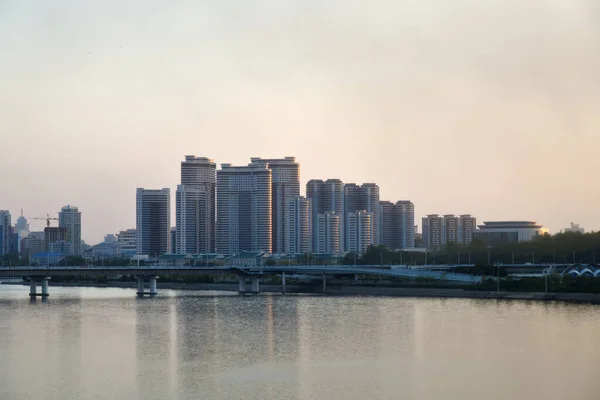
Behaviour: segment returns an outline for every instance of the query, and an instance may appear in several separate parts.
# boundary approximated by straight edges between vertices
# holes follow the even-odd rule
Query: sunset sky
[[[95,1],[0,0],[0,209],[9,209],[15,221],[22,207],[27,217],[57,213],[62,205],[77,205],[83,213],[83,239],[94,245],[107,233],[135,227],[135,188],[172,188],[172,203],[184,154],[212,157],[219,163],[247,164],[251,156],[274,157],[296,156],[301,165],[302,193],[306,181],[313,178],[338,178],[346,182],[376,182],[381,188],[381,200],[410,199],[416,204],[416,221],[428,213],[471,213],[479,220],[534,219],[556,232],[577,221],[588,230],[600,230],[600,17],[599,0],[347,0]],[[44,221],[30,221],[34,230],[43,229]]]

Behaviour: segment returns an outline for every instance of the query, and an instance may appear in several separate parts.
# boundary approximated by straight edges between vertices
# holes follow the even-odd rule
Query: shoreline
[[[458,288],[425,288],[403,287],[361,286],[355,285],[341,286],[329,285],[326,292],[327,295],[348,296],[374,296],[428,298],[455,298],[478,299],[514,300],[574,302],[592,304],[600,304],[600,294],[590,293],[553,293],[490,291],[471,290]],[[200,290],[238,292],[238,283],[180,283],[164,282],[159,284],[159,295],[161,289],[174,290]],[[50,287],[84,287],[137,289],[136,282],[109,282],[105,283],[83,282],[51,282]],[[298,285],[288,284],[286,288],[286,294],[322,294],[321,286]],[[281,285],[263,283],[260,287],[260,291],[266,293],[282,293]],[[1,284],[10,284],[28,286],[28,283],[12,282],[4,282]]]

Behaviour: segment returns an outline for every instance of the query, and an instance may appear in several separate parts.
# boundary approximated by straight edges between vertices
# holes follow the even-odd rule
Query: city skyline
[[[335,183],[341,184],[341,188],[354,188],[354,190],[360,190],[363,186],[369,190],[374,186],[379,194],[383,190],[375,183],[371,183],[357,184],[353,182],[346,182],[337,178],[325,178],[325,180],[313,177],[313,178],[304,179],[300,178],[300,196],[306,197],[308,187],[311,182],[323,182],[332,184]],[[135,218],[136,213],[134,204],[133,216],[134,222],[132,227],[123,226],[114,231],[99,233],[97,234],[103,238],[97,241],[89,240],[81,233],[81,239],[88,244],[92,244],[102,243],[105,235],[108,233],[116,234],[120,231],[135,228],[136,225]],[[419,228],[419,233],[423,234],[423,227],[422,223],[430,213],[419,214],[416,210],[418,206],[411,200],[401,200],[400,202],[408,201],[414,210],[415,226]],[[26,221],[31,227],[30,232],[43,231],[45,226],[44,217],[37,217],[33,219],[31,216],[25,216]],[[198,160],[206,161],[218,165],[217,169],[213,171],[216,173],[221,170],[221,165],[225,165],[227,169],[232,164],[228,162],[221,163],[211,158],[207,158],[203,156],[197,157],[187,155],[183,157],[188,161],[192,160],[194,157]],[[175,199],[169,199],[169,212],[172,228],[176,228],[177,202]],[[272,159],[256,157],[250,157],[250,162],[245,165],[241,163],[242,166],[257,166],[261,165],[260,162],[265,162],[269,160],[284,160],[284,158],[278,159]],[[538,219],[525,217],[523,218],[506,218],[503,220],[525,220],[538,221],[547,227],[544,221],[539,221]],[[175,193],[183,186],[177,182],[174,186],[176,190],[174,190],[164,184],[163,187],[169,189],[174,193]],[[549,233],[556,233],[568,228],[564,223],[562,227],[555,231],[549,229]],[[379,195],[379,203],[388,203],[390,200]],[[311,227],[311,237],[318,241],[317,231],[313,232]],[[86,224],[81,225],[81,232],[86,232]],[[485,220],[492,221],[501,219],[481,218],[481,221]],[[344,218],[347,218],[347,213],[341,216],[340,225]],[[347,232],[343,227],[342,236],[346,236]],[[187,163],[184,161],[180,161],[181,157],[180,156],[179,160],[181,166]],[[182,168],[178,170],[181,181]],[[311,239],[311,247],[317,246]],[[381,216],[373,218],[380,222]],[[12,210],[8,209],[11,215],[15,215]],[[56,225],[58,228],[59,224],[55,221],[52,222],[56,223],[50,226]],[[59,211],[55,213],[60,217],[61,212]],[[381,233],[381,228],[377,228],[377,232]],[[145,188],[144,189],[154,190],[157,188]],[[85,213],[85,218],[87,219],[89,213]],[[297,160],[295,160],[298,166],[301,163]],[[468,213],[457,213],[457,215],[466,214]],[[295,157],[288,157],[288,159],[295,159]],[[311,216],[313,212],[311,206]],[[347,196],[342,193],[343,197]],[[133,190],[137,190],[140,188],[136,188]],[[23,208],[19,211],[23,212]],[[379,208],[376,212],[380,212]],[[446,214],[440,213],[442,216]],[[343,246],[341,242],[339,246]],[[52,212],[50,216],[54,215]],[[592,231],[589,228],[588,231]],[[451,213],[450,215],[455,215]],[[316,219],[316,214],[314,216]]]
[[[590,230],[600,230],[600,216],[595,209],[600,190],[586,178],[600,166],[595,150],[600,144],[595,104],[600,103],[597,1],[573,0],[567,5],[547,0],[489,2],[484,6],[477,0],[398,2],[378,1],[343,7],[326,2],[302,5],[291,1],[219,4],[186,2],[169,5],[151,0],[124,6],[117,1],[53,3],[41,8],[10,0],[0,5],[0,51],[7,56],[1,66],[3,98],[0,102],[0,130],[5,151],[0,160],[2,174],[1,207],[16,216],[23,207],[26,217],[40,217],[71,202],[84,212],[83,239],[96,244],[108,233],[135,227],[135,187],[168,188],[176,195],[181,154],[207,154],[220,163],[245,164],[249,155],[278,156],[293,154],[302,166],[301,188],[310,178],[334,177],[346,182],[377,182],[381,199],[411,199],[418,217],[434,212],[472,213],[480,220],[536,219],[556,233],[574,220]],[[43,223],[31,221],[31,230],[41,230]],[[160,14],[161,24],[147,23]]]

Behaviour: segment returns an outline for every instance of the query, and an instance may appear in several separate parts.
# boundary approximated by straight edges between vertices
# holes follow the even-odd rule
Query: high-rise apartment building
[[[66,229],[66,235],[65,241],[71,244],[70,249],[72,254],[77,256],[81,254],[81,212],[79,212],[78,208],[73,206],[67,205],[61,209],[58,216],[59,222],[59,227]]]
[[[257,163],[246,166],[231,166],[231,164],[221,164],[221,169],[217,171],[217,252],[225,254],[233,254],[243,250],[272,252],[272,171],[266,163],[262,164]]]
[[[373,225],[372,222],[372,213],[362,210],[348,212],[347,236],[348,240],[348,251],[363,253],[367,250],[368,246],[372,244],[372,237],[371,230]]]
[[[415,238],[414,215],[414,206],[412,202],[404,200],[394,203],[387,201],[380,201],[380,243],[393,250],[412,248],[414,247]]]
[[[431,214],[422,218],[422,232],[424,244],[424,247],[430,249],[435,248],[439,248],[442,244],[442,218],[437,214]]]
[[[176,240],[172,245],[174,253],[185,254],[212,253],[216,250],[216,163],[210,158],[187,155],[181,165],[181,185],[178,185],[176,193]]]
[[[0,256],[10,253],[11,244],[12,228],[11,215],[9,211],[5,210],[0,210]]]
[[[288,230],[285,252],[289,254],[293,254],[308,253],[312,252],[311,227],[311,207],[310,200],[301,196],[295,198],[290,200],[289,199],[286,225]]]
[[[320,254],[336,254],[341,252],[340,245],[340,215],[334,212],[326,212],[317,215],[316,224],[317,222],[317,244],[313,251]]]
[[[450,214],[445,214],[442,218],[441,241],[442,245],[452,242],[453,243],[459,243],[458,238],[459,223],[459,219],[457,216]]]
[[[353,183],[344,185],[344,212],[345,220],[344,225],[347,225],[350,213],[361,210],[371,214],[370,244],[380,244],[380,231],[379,224],[380,220],[379,216],[380,202],[379,187],[373,183],[365,183],[360,186]],[[350,250],[349,238],[346,236],[344,250]]]
[[[329,179],[325,181],[321,180],[310,180],[306,186],[306,196],[311,202],[312,241],[314,251],[319,248],[318,223],[317,219],[320,214],[333,212],[339,216],[339,228],[338,240],[343,240],[344,234],[343,224],[344,206],[344,185],[342,181],[338,179]],[[337,251],[342,251],[341,246]],[[344,245],[340,241],[339,246]]]
[[[450,214],[442,216],[436,214],[432,214],[422,218],[422,229],[424,245],[427,248],[438,248],[444,246],[450,242],[465,245],[471,244],[473,234],[476,226],[476,219],[470,215],[461,215],[460,217]]]
[[[170,188],[156,189],[150,189],[138,188],[136,194],[136,243],[138,255],[147,255],[151,257],[157,257],[170,251],[170,232],[171,228],[170,219]]]
[[[272,205],[272,253],[284,253],[288,231],[286,224],[287,205],[289,201],[300,195],[300,179],[299,181],[300,169],[299,164],[295,161],[295,157],[286,157],[282,159],[264,159],[257,157],[252,157],[249,166],[253,166],[266,165],[272,172],[271,207]]]
[[[459,243],[466,245],[470,244],[472,242],[473,236],[477,228],[476,218],[468,214],[464,214],[459,217],[458,235],[457,239]]]

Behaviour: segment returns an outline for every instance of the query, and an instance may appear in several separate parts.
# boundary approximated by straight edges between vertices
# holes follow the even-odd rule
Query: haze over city
[[[301,189],[312,178],[338,178],[345,182],[376,182],[381,189],[381,200],[411,199],[416,207],[415,219],[429,213],[470,213],[482,220],[533,219],[556,232],[575,220],[588,230],[599,230],[600,216],[596,211],[600,190],[592,178],[600,163],[597,155],[600,139],[596,107],[600,98],[600,8],[597,1],[506,0],[483,3],[476,0],[401,2],[388,1],[254,2],[223,1],[217,3],[138,1],[85,3],[74,1],[49,4],[11,0],[0,3],[0,77],[0,133],[2,141],[0,205],[17,215],[22,207],[29,218],[57,212],[65,204],[76,204],[83,213],[83,240],[95,244],[107,233],[135,227],[135,188],[175,188],[179,181],[180,163],[186,153],[209,157],[220,163],[246,164],[250,156],[271,157],[295,156],[301,167]],[[30,221],[33,229],[42,229],[44,221]]]

